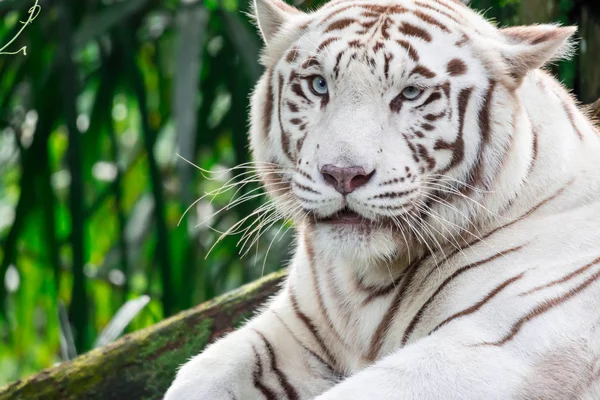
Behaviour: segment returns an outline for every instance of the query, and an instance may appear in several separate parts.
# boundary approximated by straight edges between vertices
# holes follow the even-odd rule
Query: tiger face
[[[312,14],[302,13],[282,2],[261,0],[255,6],[266,46],[263,59],[266,69],[253,96],[251,140],[255,159],[274,167],[263,175],[266,189],[273,195],[283,213],[314,228],[327,249],[354,257],[391,259],[418,243],[454,235],[477,218],[478,208],[471,205],[467,198],[490,189],[496,181],[501,188],[502,153],[515,137],[519,107],[513,96],[529,70],[537,68],[559,51],[574,30],[547,26],[500,31],[462,4],[448,0],[385,0],[373,2],[335,0]],[[525,167],[527,156],[514,156],[517,167]],[[490,113],[492,106],[502,112]]]

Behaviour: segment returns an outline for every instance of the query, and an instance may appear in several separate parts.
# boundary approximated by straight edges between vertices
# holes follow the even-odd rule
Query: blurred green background
[[[15,51],[27,45],[27,55],[0,55],[0,384],[23,377],[116,338],[127,324],[127,331],[142,328],[285,265],[291,241],[288,226],[277,223],[263,230],[261,239],[254,242],[255,234],[247,243],[248,255],[241,258],[236,247],[241,235],[227,236],[209,253],[220,234],[265,202],[248,169],[226,170],[250,160],[246,139],[248,96],[261,71],[256,58],[262,43],[244,12],[249,10],[248,0],[38,0],[42,11],[6,51]],[[598,1],[554,0],[476,0],[472,5],[502,24],[511,24],[554,21],[580,25],[581,50],[573,61],[555,65],[552,70],[587,103],[599,97],[600,74],[595,51],[600,50],[600,15]],[[9,42],[22,27],[34,0],[0,0],[0,46]],[[209,197],[193,205],[178,225],[183,213],[202,195],[231,180],[248,185]],[[204,169],[218,171],[211,179],[178,157],[177,153]],[[208,218],[216,211],[227,205],[233,197],[249,199]],[[314,8],[324,1],[318,0],[295,4],[304,9]],[[209,218],[210,226],[197,224]]]

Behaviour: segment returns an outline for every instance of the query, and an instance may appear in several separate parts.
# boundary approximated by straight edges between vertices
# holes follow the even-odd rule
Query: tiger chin
[[[265,43],[261,59],[265,70],[252,96],[250,141],[255,161],[271,167],[261,169],[263,183],[281,213],[295,222],[298,240],[285,285],[260,314],[183,365],[165,396],[166,400],[261,399],[371,400],[436,399],[454,400],[507,399],[591,400],[600,398],[600,144],[599,131],[557,80],[541,69],[548,63],[571,55],[576,28],[547,25],[499,28],[456,0],[334,0],[308,14],[277,0],[255,0],[255,19]]]

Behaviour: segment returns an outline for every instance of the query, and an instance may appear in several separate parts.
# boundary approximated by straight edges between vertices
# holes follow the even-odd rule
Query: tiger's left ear
[[[501,33],[504,37],[506,45],[502,47],[501,51],[509,76],[515,79],[516,86],[520,85],[521,81],[530,70],[536,69],[541,67],[546,63],[567,57],[571,55],[573,47],[572,41],[570,39],[577,29],[576,27],[561,27],[553,25],[534,25],[530,26],[523,26],[500,29]]]
[[[285,23],[296,16],[303,14],[303,12],[281,0],[254,0],[253,14],[266,46]]]

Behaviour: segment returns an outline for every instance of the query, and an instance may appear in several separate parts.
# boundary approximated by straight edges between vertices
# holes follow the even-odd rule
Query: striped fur
[[[262,58],[266,71],[253,93],[250,137],[255,160],[278,163],[287,172],[275,178],[270,174],[263,176],[268,190],[274,178],[285,183],[285,190],[272,193],[282,213],[288,213],[296,222],[298,240],[285,287],[258,316],[183,365],[165,399],[316,399],[320,400],[415,399],[517,399],[588,400],[600,398],[600,144],[597,129],[579,109],[570,95],[555,79],[538,68],[569,53],[573,29],[544,25],[499,29],[456,0],[333,0],[312,14],[301,13],[278,0],[256,0],[256,16],[266,44]],[[335,191],[319,170],[327,164],[345,167],[360,166],[370,176],[368,183],[346,196]],[[331,225],[324,221],[346,207],[365,218],[361,225]],[[310,86],[315,75],[326,79],[328,92],[321,95]],[[409,85],[424,89],[418,98],[410,101],[402,93]]]

